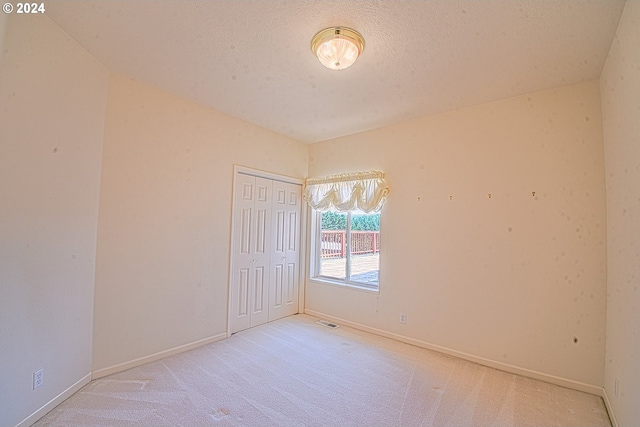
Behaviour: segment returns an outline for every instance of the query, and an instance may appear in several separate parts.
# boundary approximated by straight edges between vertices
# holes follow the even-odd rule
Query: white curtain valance
[[[326,211],[332,208],[340,212],[345,212],[357,209],[367,213],[380,211],[386,199],[389,189],[384,173],[379,171],[360,172],[340,174],[319,178],[310,178],[306,180],[304,194],[304,198],[312,208],[321,211]]]

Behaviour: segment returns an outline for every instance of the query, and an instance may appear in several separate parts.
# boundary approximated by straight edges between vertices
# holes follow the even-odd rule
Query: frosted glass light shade
[[[325,67],[335,70],[341,70],[349,67],[355,62],[364,49],[364,38],[356,31],[348,28],[340,27],[330,27],[319,32],[312,38],[311,48],[313,52]]]

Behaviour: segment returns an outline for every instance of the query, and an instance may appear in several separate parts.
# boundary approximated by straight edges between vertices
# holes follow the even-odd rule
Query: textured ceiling
[[[213,108],[305,142],[315,142],[384,126],[409,118],[446,111],[493,100],[598,78],[614,35],[624,4],[624,0],[460,0],[419,1],[291,0],[129,0],[47,0],[47,15],[110,69],[128,75]],[[324,68],[310,52],[310,40],[317,31],[332,25],[350,26],[364,35],[366,46],[363,55],[351,68],[336,72]]]

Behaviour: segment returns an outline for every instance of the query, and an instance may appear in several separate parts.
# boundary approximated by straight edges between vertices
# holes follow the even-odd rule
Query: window
[[[304,197],[313,210],[312,225],[311,277],[378,290],[379,283],[380,227],[380,214],[386,199],[389,189],[383,172],[378,171],[340,174],[326,177],[306,179]]]
[[[377,289],[379,284],[380,228],[380,213],[365,213],[357,210],[341,213],[334,210],[316,213],[315,230],[316,249],[314,255],[315,277],[341,281],[347,283]]]

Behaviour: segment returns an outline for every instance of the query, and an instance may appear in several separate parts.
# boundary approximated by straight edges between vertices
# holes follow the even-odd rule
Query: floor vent
[[[339,327],[340,326],[323,320],[319,320],[315,323],[317,323],[324,326],[334,329]]]

